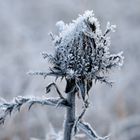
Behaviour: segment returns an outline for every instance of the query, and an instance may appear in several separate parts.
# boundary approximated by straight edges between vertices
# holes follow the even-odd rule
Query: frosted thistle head
[[[92,80],[104,82],[109,84],[109,83],[106,78],[107,73],[113,68],[122,66],[123,62],[123,57],[121,52],[117,54],[110,54],[109,50],[110,44],[110,37],[107,35],[112,31],[114,31],[115,25],[110,25],[110,23],[108,23],[106,29],[104,33],[102,33],[98,20],[94,17],[93,11],[87,11],[82,15],[80,15],[77,19],[72,21],[72,23],[66,24],[62,21],[57,22],[56,26],[57,25],[59,29],[59,34],[56,36],[52,34],[51,34],[54,46],[55,46],[55,53],[52,55],[47,55],[47,56],[52,64],[52,68],[49,70],[51,70],[49,74],[57,77],[65,77],[66,80],[73,83],[73,85],[70,89],[67,84],[66,91],[67,92],[72,92],[70,91],[75,89],[78,91],[82,92],[82,96],[84,100],[85,94],[88,93],[88,92],[92,85]],[[45,58],[46,54],[44,54]]]

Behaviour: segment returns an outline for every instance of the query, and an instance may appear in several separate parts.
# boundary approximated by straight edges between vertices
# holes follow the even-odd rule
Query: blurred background
[[[112,36],[112,41],[111,52],[115,53],[123,51],[125,58],[124,65],[121,70],[115,70],[110,75],[110,80],[114,82],[113,87],[110,87],[104,84],[96,83],[90,92],[90,107],[85,116],[84,119],[88,121],[94,129],[95,128],[98,134],[103,136],[109,133],[111,134],[111,140],[140,140],[140,71],[139,73],[140,64],[140,0],[53,0],[0,0],[0,96],[9,101],[13,99],[13,97],[21,95],[29,95],[40,96],[44,95],[47,84],[55,80],[52,78],[48,78],[45,80],[41,77],[36,77],[28,76],[26,73],[31,70],[37,71],[40,70],[44,71],[48,69],[48,62],[41,57],[41,52],[53,53],[54,49],[51,43],[51,40],[48,34],[51,31],[57,34],[57,30],[55,24],[58,20],[62,20],[67,23],[74,19],[76,19],[79,14],[83,14],[85,10],[93,10],[100,23],[104,31],[107,21],[117,25],[117,31]],[[57,109],[50,107],[34,106],[29,113],[26,107],[23,107],[20,113],[13,114],[13,117],[8,117],[4,125],[0,127],[0,140],[28,140],[32,139],[49,140],[56,140],[50,138],[51,133],[61,133],[65,110],[61,109]],[[64,84],[58,80],[57,83],[60,89],[64,92]],[[88,139],[85,137],[80,139],[84,140]],[[52,93],[52,97],[57,94]],[[80,110],[81,106],[78,106],[78,110]]]

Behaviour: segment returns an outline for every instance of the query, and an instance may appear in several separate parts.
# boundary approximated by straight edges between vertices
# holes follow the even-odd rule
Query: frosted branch
[[[0,124],[4,123],[5,120],[8,115],[12,115],[10,114],[15,111],[20,111],[20,108],[24,105],[26,104],[27,105],[29,110],[30,110],[30,109],[34,104],[47,105],[58,107],[70,107],[70,106],[67,101],[66,99],[58,98],[45,98],[29,97],[16,97],[12,102],[8,102],[4,101],[0,102]]]
[[[34,76],[39,75],[44,77],[44,80],[48,75],[50,73],[44,72],[35,72],[29,71],[31,72],[26,73],[32,76]]]
[[[85,133],[89,139],[94,140],[109,140],[109,136],[101,137],[97,135],[97,134],[91,127],[88,123],[78,122],[77,125],[77,127]]]

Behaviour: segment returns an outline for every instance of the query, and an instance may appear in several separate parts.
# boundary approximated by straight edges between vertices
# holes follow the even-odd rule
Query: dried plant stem
[[[72,131],[75,119],[75,91],[72,92],[67,95],[67,99],[68,103],[72,104],[71,105],[71,108],[66,108],[66,115],[64,127],[64,140],[71,140],[72,138]]]

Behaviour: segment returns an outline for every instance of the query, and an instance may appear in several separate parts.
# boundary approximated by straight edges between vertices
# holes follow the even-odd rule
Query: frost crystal
[[[47,55],[49,58],[50,62],[52,62],[53,66],[53,68],[51,68],[51,74],[53,74],[58,77],[66,77],[66,79],[74,79],[77,81],[79,78],[87,81],[98,80],[102,82],[108,83],[106,79],[106,75],[105,75],[108,71],[114,67],[118,67],[122,66],[123,62],[123,59],[122,52],[117,54],[110,54],[109,50],[110,42],[110,37],[107,36],[110,31],[114,32],[115,30],[116,25],[111,25],[108,21],[107,26],[105,33],[102,33],[99,22],[98,21],[94,16],[93,11],[87,11],[82,15],[80,15],[75,21],[74,19],[72,23],[66,24],[62,21],[58,21],[57,25],[59,28],[59,32],[58,36],[53,36],[54,38],[53,42],[56,49],[54,55]]]

